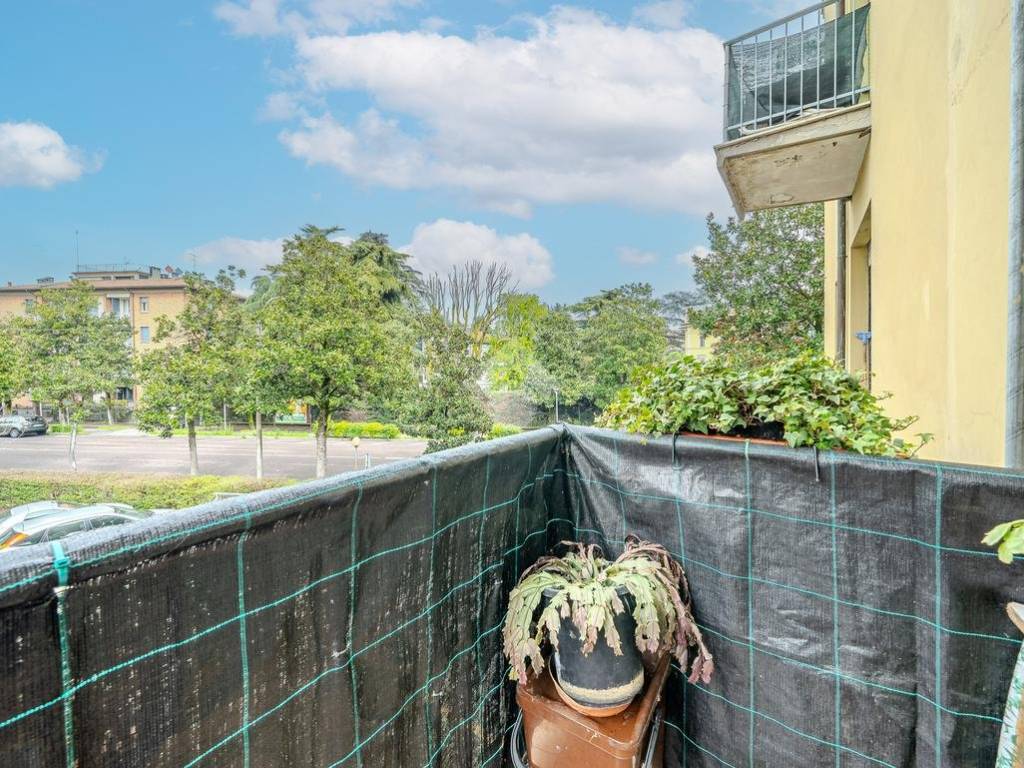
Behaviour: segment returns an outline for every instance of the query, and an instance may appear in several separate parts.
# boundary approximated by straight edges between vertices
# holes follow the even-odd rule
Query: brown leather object
[[[662,705],[661,696],[669,668],[670,656],[664,655],[653,674],[648,675],[646,687],[621,714],[610,717],[591,718],[573,710],[560,700],[549,675],[530,676],[526,684],[517,686],[517,702],[523,713],[524,734],[531,768],[639,768],[647,743],[647,731],[657,708]],[[653,737],[659,739],[652,768],[663,768],[663,727]]]

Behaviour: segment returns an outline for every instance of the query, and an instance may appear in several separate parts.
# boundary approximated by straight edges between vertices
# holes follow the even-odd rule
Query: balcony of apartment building
[[[826,0],[725,42],[724,142],[715,147],[718,166],[738,213],[768,208],[842,198],[851,195],[865,155],[871,129],[869,25],[870,3],[858,0]]]

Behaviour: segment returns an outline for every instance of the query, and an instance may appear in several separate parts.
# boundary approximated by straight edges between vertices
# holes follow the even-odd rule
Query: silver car
[[[0,416],[0,436],[5,436],[13,438],[17,438],[27,435],[39,435],[46,434],[49,426],[43,417],[37,415],[27,416],[14,414],[10,415]]]
[[[0,551],[8,548],[58,540],[72,533],[91,530],[145,519],[151,515],[150,511],[135,509],[129,505],[114,503],[106,503],[83,506],[76,506],[53,501],[39,501],[15,507],[5,514],[0,513]]]

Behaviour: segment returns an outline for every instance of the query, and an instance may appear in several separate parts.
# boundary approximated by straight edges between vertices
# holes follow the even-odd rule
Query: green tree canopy
[[[764,363],[780,356],[791,355],[807,349],[820,350],[822,345],[824,286],[823,206],[819,204],[757,211],[741,221],[730,218],[723,227],[712,215],[707,218],[710,252],[694,257],[695,279],[706,299],[705,305],[691,314],[691,319],[701,331],[719,338],[716,352],[753,363]]]
[[[420,394],[417,418],[425,435],[429,438],[427,451],[435,451],[482,439],[491,428],[491,420],[486,409],[484,394],[478,382],[482,372],[482,363],[471,351],[473,338],[464,325],[450,322],[437,310],[428,310],[420,319],[427,380]]]
[[[143,354],[138,363],[138,376],[144,388],[137,416],[141,428],[169,437],[174,428],[184,421],[188,434],[191,475],[198,474],[198,456],[195,427],[201,419],[212,417],[231,394],[232,384],[236,380],[237,342],[244,326],[241,300],[234,293],[236,277],[244,277],[244,271],[222,270],[212,281],[194,273],[186,275],[186,305],[176,318],[159,317],[155,340],[165,345]]]
[[[349,245],[349,249],[356,264],[369,258],[381,269],[382,297],[386,303],[404,302],[409,303],[415,300],[416,296],[422,285],[421,276],[409,263],[410,255],[393,250],[386,234],[367,231]]]
[[[118,388],[132,386],[134,382],[134,356],[132,344],[132,326],[128,319],[109,314],[105,314],[95,318],[91,326],[87,364],[95,376],[94,390],[103,394],[108,423],[113,423],[112,405]]]
[[[645,283],[630,283],[586,298],[574,306],[573,310],[581,325],[581,341],[589,395],[593,403],[602,408],[608,404],[619,390],[628,383],[631,374],[638,367],[649,365],[662,357],[666,348],[666,327],[659,302],[654,296],[652,287]]]
[[[24,326],[25,346],[33,352],[28,358],[28,379],[35,399],[54,401],[73,423],[80,421],[83,415],[83,403],[98,390],[96,372],[90,364],[92,357],[93,328],[97,320],[97,303],[96,294],[88,283],[76,280],[64,288],[44,288],[29,308]]]
[[[527,372],[524,388],[530,401],[544,408],[554,408],[557,390],[559,402],[566,406],[576,405],[589,394],[586,366],[588,358],[584,355],[582,334],[576,321],[565,307],[557,306],[548,311],[538,322],[534,338],[534,360]]]
[[[548,314],[548,309],[535,294],[514,293],[506,297],[490,341],[488,379],[494,388],[500,390],[518,390],[524,386],[530,367],[536,364],[536,338],[541,325]]]
[[[261,311],[261,321],[274,367],[282,373],[285,393],[316,408],[317,477],[326,475],[327,422],[332,412],[351,407],[395,360],[388,358],[397,352],[388,335],[388,324],[393,316],[385,301],[391,276],[372,258],[357,258],[350,249],[330,238],[339,230],[307,226],[301,233],[285,242],[283,262],[268,269],[275,282],[274,293]]]
[[[24,334],[24,323],[21,317],[2,317],[0,321],[0,412],[5,413],[9,411],[12,401],[28,389],[28,359],[25,353]]]

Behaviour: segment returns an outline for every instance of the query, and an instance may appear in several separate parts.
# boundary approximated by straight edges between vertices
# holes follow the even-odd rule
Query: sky
[[[7,5],[0,31],[0,282],[30,282],[43,276],[66,277],[80,263],[125,263],[214,270],[232,263],[253,275],[280,258],[281,242],[307,224],[383,232],[426,273],[472,259],[509,263],[520,287],[553,302],[567,302],[625,282],[649,281],[659,293],[693,288],[691,256],[705,245],[705,215],[732,213],[711,149],[721,136],[722,41],[805,6],[808,0],[591,0],[557,5],[533,0],[178,0],[172,3],[102,0],[37,0]]]

